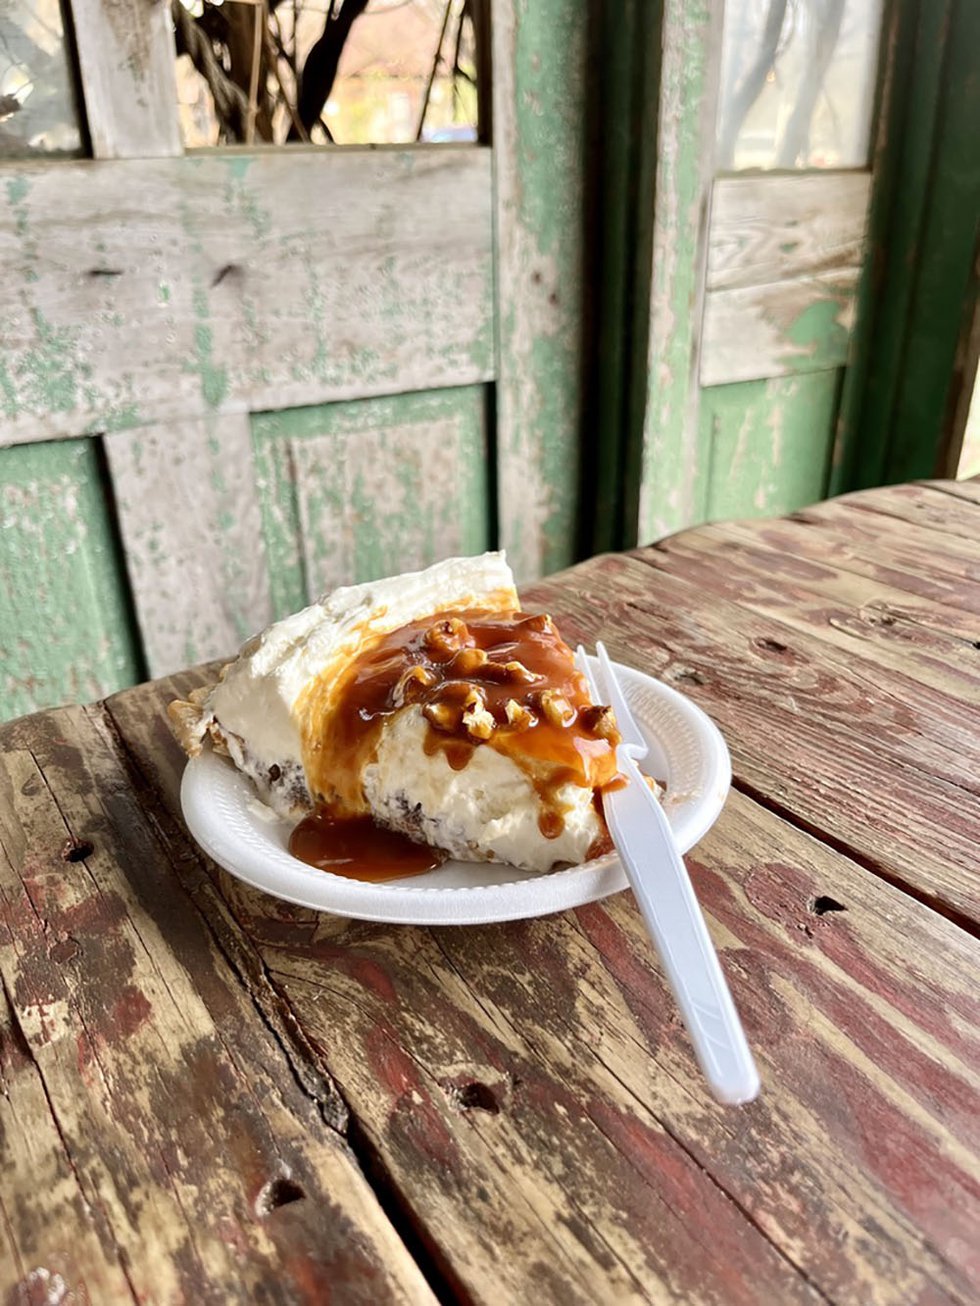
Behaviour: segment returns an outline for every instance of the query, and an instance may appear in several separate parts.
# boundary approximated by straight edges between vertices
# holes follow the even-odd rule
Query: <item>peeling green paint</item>
[[[522,580],[559,569],[575,559],[580,503],[580,457],[584,386],[583,266],[585,259],[583,219],[587,192],[585,172],[589,132],[586,88],[589,69],[589,8],[571,0],[554,0],[546,5],[516,4],[508,20],[500,20],[494,42],[494,58],[512,65],[512,78],[504,76],[505,103],[495,90],[495,134],[497,147],[498,391],[501,537]]]
[[[304,555],[328,573],[339,555],[351,560],[343,582],[371,579],[431,562],[444,555],[446,538],[454,538],[461,552],[477,553],[489,546],[488,484],[484,388],[475,386],[389,397],[358,400],[252,416],[254,460],[275,616],[280,617],[305,605],[319,590],[314,577],[306,574]],[[304,442],[329,441],[329,454],[317,474],[298,485],[290,451]],[[426,432],[437,424],[442,432],[448,419],[453,431],[451,447],[434,431],[430,450]],[[312,535],[303,539],[301,496]],[[452,473],[439,479],[440,467]]]
[[[700,410],[701,438],[709,453],[707,517],[712,520],[771,516],[791,512],[825,497],[841,375],[839,368],[784,377],[714,386],[702,389]]]
[[[120,403],[103,409],[99,417],[94,419],[86,425],[85,434],[95,435],[109,433],[128,429],[142,424],[144,420],[137,405],[133,403]]]
[[[794,370],[800,370],[800,350],[805,351],[807,365],[817,371],[845,360],[850,329],[839,319],[848,306],[837,299],[822,298],[809,304],[790,325],[785,334],[788,342],[797,347],[786,356],[794,365]]]
[[[16,371],[22,379],[22,388],[26,402],[34,409],[52,412],[69,412],[76,406],[79,367],[74,358],[74,347],[77,341],[78,331],[65,327],[55,328],[39,309],[33,308],[31,314],[37,344],[23,355]]]
[[[197,319],[194,332],[195,365],[187,364],[187,370],[200,375],[202,396],[211,409],[217,409],[227,396],[229,385],[227,368],[215,364],[213,358],[213,331],[209,324],[210,312],[205,291],[199,286],[194,289],[192,300],[194,314]]]
[[[0,720],[66,701],[89,701],[136,681],[142,673],[124,600],[125,578],[101,484],[95,441],[82,439],[0,448]]]
[[[30,184],[26,174],[7,179],[6,186],[6,191],[9,203],[15,207],[20,205],[30,192]]]
[[[650,84],[659,90],[659,121],[656,142],[656,187],[650,323],[650,347],[642,382],[646,400],[637,535],[641,543],[704,517],[709,487],[707,458],[696,437],[696,379],[691,373],[700,323],[697,308],[702,277],[706,175],[705,138],[713,135],[714,111],[712,52],[716,45],[713,35],[720,9],[712,0],[665,0],[663,11],[663,64],[660,77]]]

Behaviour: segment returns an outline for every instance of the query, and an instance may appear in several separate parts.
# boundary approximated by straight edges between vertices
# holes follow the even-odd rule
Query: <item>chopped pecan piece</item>
[[[431,655],[440,660],[447,660],[462,647],[469,635],[468,627],[460,618],[450,617],[437,622],[424,633],[423,642]]]
[[[461,716],[461,709],[456,705],[442,701],[435,701],[423,705],[422,712],[425,717],[434,728],[445,733],[455,733],[459,727]]]
[[[482,648],[468,647],[459,650],[453,657],[449,665],[449,675],[465,678],[471,676],[475,672],[482,669],[488,661],[488,655]]]
[[[488,661],[481,670],[481,677],[486,680],[490,680],[497,683],[532,684],[542,680],[541,676],[531,671],[518,660],[512,660],[505,663]]]
[[[546,720],[553,726],[561,728],[570,725],[576,716],[575,710],[563,696],[555,690],[551,689],[542,690],[538,698],[542,712]]]
[[[580,710],[579,719],[584,729],[598,738],[603,738],[609,740],[618,739],[619,735],[614,713],[610,705],[591,705]]]
[[[420,665],[412,665],[403,672],[396,685],[393,694],[393,701],[395,706],[399,706],[416,701],[424,690],[435,684],[437,677],[432,671]]]
[[[481,696],[476,696],[475,701],[468,704],[462,715],[462,723],[470,737],[476,740],[484,741],[490,738],[496,726],[494,718],[487,708]]]
[[[512,698],[507,701],[505,708],[507,723],[516,731],[523,731],[529,729],[535,723],[535,718],[528,708]]]

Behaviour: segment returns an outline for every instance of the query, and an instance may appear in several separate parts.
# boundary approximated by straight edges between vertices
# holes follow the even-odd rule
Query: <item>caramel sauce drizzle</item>
[[[532,782],[541,800],[540,828],[545,837],[556,838],[563,830],[565,809],[558,795],[566,783],[597,790],[614,779],[617,732],[610,708],[590,704],[586,682],[574,666],[573,655],[547,616],[513,612],[471,611],[438,613],[381,636],[360,653],[332,685],[328,707],[326,703],[314,730],[308,707],[305,715],[304,760],[310,785],[336,828],[341,818],[363,816],[365,806],[359,783],[363,768],[373,755],[385,720],[407,705],[418,704],[428,725],[424,747],[429,756],[441,751],[452,770],[464,770],[476,748],[491,747],[511,758]]]

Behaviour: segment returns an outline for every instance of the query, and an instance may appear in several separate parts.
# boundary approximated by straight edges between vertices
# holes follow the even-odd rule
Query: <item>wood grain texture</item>
[[[7,204],[0,211],[0,274],[8,290],[0,341],[0,444],[166,421],[486,380],[493,375],[490,156],[486,149],[440,147],[429,149],[320,151],[298,147],[263,154],[202,152],[185,158],[10,166],[5,177]]]
[[[846,362],[857,281],[863,261],[866,221],[871,181],[870,172],[820,173],[797,175],[719,177],[713,186],[700,368],[700,384],[706,386],[836,368]]]
[[[269,559],[274,612],[282,617],[334,587],[423,567],[444,557],[481,552],[489,546],[489,449],[484,388],[476,386],[255,415],[252,425],[263,532]]]
[[[700,332],[706,284],[710,204],[715,152],[715,120],[721,52],[722,0],[667,0],[663,7],[663,52],[660,71],[658,143],[655,194],[646,201],[654,204],[653,262],[638,517],[636,537],[645,541],[703,519],[709,483],[706,452],[701,445],[699,417],[699,372]]]
[[[824,497],[840,386],[840,370],[827,371],[702,388],[700,399],[701,442],[708,462],[706,516],[713,519],[789,513]]]
[[[488,1302],[619,1300],[697,1302],[860,1300],[875,1303],[968,1301],[977,1277],[968,1231],[978,1209],[977,996],[971,978],[980,947],[962,931],[742,796],[732,796],[721,822],[688,860],[764,1075],[763,1098],[737,1113],[720,1111],[707,1097],[633,902],[626,894],[563,916],[472,930],[388,928],[277,906],[216,874],[278,991],[315,1042],[415,1224],[426,1233],[461,1296]],[[176,824],[176,796],[182,759],[161,725],[162,702],[199,680],[191,676],[120,694],[109,705],[117,727]],[[558,614],[567,633],[600,633],[577,609],[581,567],[528,593]],[[819,915],[815,903],[829,894],[840,909]]]
[[[116,433],[105,438],[130,582],[150,675],[162,675],[202,660],[233,654],[241,643],[272,620],[270,587],[252,459],[249,423],[245,414],[216,414],[210,417]]]
[[[713,586],[724,589],[730,600],[749,611],[761,613],[810,631],[846,650],[862,652],[860,641],[868,642],[863,652],[876,663],[938,688],[949,697],[970,702],[976,691],[977,663],[974,646],[978,623],[976,615],[847,570],[827,560],[791,555],[766,546],[754,529],[726,523],[676,535],[658,544],[656,552],[646,551],[643,557],[693,580],[711,575]]]
[[[499,358],[496,397],[499,531],[516,574],[523,581],[567,565],[574,558],[583,396],[583,287],[585,203],[586,89],[589,63],[588,8],[571,0],[553,0],[547,7],[505,0],[493,6],[493,121],[497,337]]]
[[[74,38],[86,118],[93,156],[101,159],[166,157],[182,154],[175,71],[176,55],[173,29],[168,6],[158,0],[71,0]]]
[[[136,641],[123,601],[124,573],[104,492],[96,442],[92,439],[0,450],[0,720],[15,717],[39,706],[102,696],[139,678],[140,666]]]
[[[423,1280],[383,1214],[344,1141],[344,1109],[331,1083],[299,1064],[279,1020],[259,1019],[249,987],[221,947],[221,909],[207,919],[208,884],[180,887],[102,714],[75,707],[8,728],[0,758],[0,960],[8,1030],[0,1111],[14,1138],[3,1150],[5,1234],[14,1256],[5,1263],[3,1290],[8,1300],[92,1300],[252,1302],[270,1292],[288,1300],[317,1302],[339,1282],[351,1302],[430,1300]]]
[[[842,498],[840,502],[863,512],[872,512],[923,526],[942,536],[953,535],[976,544],[978,540],[977,512],[962,500],[980,503],[980,482],[959,484],[942,482],[933,485],[926,482],[880,487],[872,498],[859,494]]]
[[[491,1304],[612,1301],[721,1304],[860,1302],[876,1306],[974,1302],[980,1289],[980,995],[976,848],[980,845],[980,723],[969,631],[974,540],[958,529],[980,506],[940,486],[882,498],[903,513],[925,502],[928,522],[876,511],[874,494],[819,508],[794,521],[704,528],[631,555],[599,557],[524,590],[525,606],[550,610],[568,640],[605,638],[613,654],[675,684],[715,715],[732,749],[736,786],[718,823],[686,859],[764,1078],[761,1098],[735,1111],[712,1103],[629,893],[560,916],[473,929],[390,928],[290,907],[233,880],[192,847],[179,816],[182,755],[165,722],[165,703],[214,677],[214,665],[127,690],[100,706],[26,718],[5,729],[0,774],[0,965],[7,996],[0,1121],[17,1132],[1,1190],[10,1263],[0,1293],[85,1282],[146,1296],[145,1284],[221,1283],[222,1300],[323,1300],[426,1301],[427,1288],[377,1204],[394,1214],[439,1299]],[[306,1196],[259,1216],[253,1194],[286,1175]],[[55,1176],[56,1222],[37,1186],[37,1173]],[[37,1129],[21,1130],[19,1111],[40,1113]],[[365,1188],[355,1156],[368,1166],[376,1193]],[[922,580],[946,556],[936,589]],[[786,549],[768,537],[775,526],[788,530]]]
[[[980,705],[951,701],[858,658],[857,649],[836,649],[803,630],[740,609],[738,575],[713,566],[714,583],[700,573],[696,581],[671,574],[652,549],[634,557],[613,557],[581,565],[576,592],[565,597],[573,633],[590,622],[620,660],[642,665],[704,706],[728,738],[738,780],[749,791],[836,845],[873,863],[876,869],[941,910],[974,922],[980,919],[980,887],[976,874],[980,827],[975,739],[980,722]],[[628,615],[629,636],[617,634]]]

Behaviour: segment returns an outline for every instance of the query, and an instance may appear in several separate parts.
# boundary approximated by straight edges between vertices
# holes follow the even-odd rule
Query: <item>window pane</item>
[[[488,0],[274,0],[262,5],[231,0],[182,0],[175,12],[178,87],[184,143],[188,148],[230,143],[311,141],[315,143],[372,144],[477,140],[477,58],[474,15]]]
[[[881,0],[726,0],[717,142],[718,170],[861,167],[867,164],[881,18]]]
[[[81,136],[74,96],[72,74],[67,54],[61,11],[57,0],[0,0],[0,157],[28,157],[40,154],[80,154]]]

